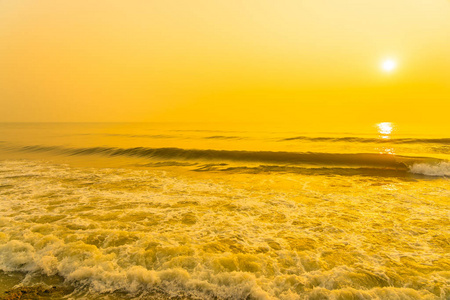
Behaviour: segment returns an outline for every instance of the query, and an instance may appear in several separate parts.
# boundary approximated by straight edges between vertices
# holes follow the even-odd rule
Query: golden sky
[[[326,127],[341,122],[350,123],[389,121],[450,127],[450,0],[344,0],[216,1],[206,0],[122,1],[1,0],[0,5],[0,103],[2,110],[0,121],[235,121],[319,123]],[[393,58],[399,66],[391,73],[383,72],[381,65],[386,58]]]

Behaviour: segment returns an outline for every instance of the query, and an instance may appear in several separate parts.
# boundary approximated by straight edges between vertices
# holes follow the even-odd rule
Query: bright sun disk
[[[382,65],[382,69],[386,72],[390,72],[394,70],[397,66],[397,64],[395,60],[391,59],[387,59],[383,61]]]

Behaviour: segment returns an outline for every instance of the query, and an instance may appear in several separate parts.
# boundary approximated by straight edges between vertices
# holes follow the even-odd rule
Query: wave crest
[[[429,176],[444,177],[450,176],[450,162],[440,162],[435,164],[421,163],[417,163],[413,164],[410,168],[411,173],[425,175]]]
[[[277,164],[299,165],[303,164],[312,165],[330,165],[353,166],[372,166],[380,168],[390,168],[407,170],[404,161],[414,160],[415,161],[424,159],[419,157],[406,157],[382,154],[370,153],[330,153],[308,152],[288,152],[227,150],[197,149],[169,148],[149,148],[143,147],[127,148],[105,147],[79,148],[69,148],[54,146],[26,146],[16,149],[20,151],[33,152],[52,152],[60,154],[72,156],[87,155],[100,155],[113,157],[122,156],[174,160],[219,161],[248,162],[255,162]]]

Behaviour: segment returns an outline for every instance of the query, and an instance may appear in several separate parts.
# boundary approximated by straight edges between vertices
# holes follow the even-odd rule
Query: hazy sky
[[[345,0],[213,1],[209,0],[119,1],[1,0],[0,6],[0,121],[245,121],[321,123],[327,126],[341,122],[353,123],[386,121],[450,126],[450,0]],[[396,59],[398,68],[390,73],[383,72],[380,66],[385,58]]]

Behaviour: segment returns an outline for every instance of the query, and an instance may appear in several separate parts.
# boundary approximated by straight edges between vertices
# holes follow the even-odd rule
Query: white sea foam
[[[420,174],[430,176],[442,177],[446,176],[450,176],[450,162],[440,162],[435,164],[427,163],[418,163],[414,164],[410,167],[410,171],[415,174]]]
[[[187,297],[211,299],[444,299],[450,296],[448,244],[442,224],[448,224],[448,202],[441,200],[450,196],[448,188],[427,183],[375,178],[347,177],[323,177],[284,175],[243,175],[239,178],[179,177],[164,172],[117,169],[78,169],[65,166],[28,162],[1,162],[0,170],[0,271],[60,276],[78,292],[103,293],[117,292],[127,293],[129,298],[160,292],[170,297]]]

